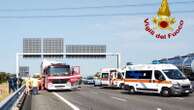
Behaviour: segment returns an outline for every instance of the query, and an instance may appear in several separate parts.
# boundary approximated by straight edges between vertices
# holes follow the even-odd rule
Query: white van
[[[157,93],[161,94],[162,96],[179,95],[190,95],[188,94],[192,93],[192,87],[191,83],[188,78],[186,78],[184,74],[175,66],[170,64],[146,64],[142,65],[132,65],[125,67],[124,81],[125,89],[129,90],[130,93],[140,92]]]
[[[123,73],[119,70],[121,69],[115,68],[104,68],[102,69],[101,70],[100,74],[101,86],[104,87],[113,87],[120,88],[124,88],[124,84]]]

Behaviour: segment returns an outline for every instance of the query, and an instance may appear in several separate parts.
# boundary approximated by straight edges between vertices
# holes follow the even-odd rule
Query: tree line
[[[0,83],[6,82],[11,74],[9,73],[4,72],[0,72]]]

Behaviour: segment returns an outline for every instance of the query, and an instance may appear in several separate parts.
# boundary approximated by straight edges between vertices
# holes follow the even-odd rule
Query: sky
[[[171,57],[179,55],[183,55],[194,52],[194,40],[193,36],[194,32],[194,2],[178,4],[173,4],[173,2],[178,2],[191,1],[193,0],[168,0],[172,14],[170,15],[176,18],[177,22],[182,19],[184,20],[184,26],[180,33],[176,37],[171,39],[161,40],[155,38],[145,31],[144,22],[145,19],[154,17],[159,9],[161,0],[33,0],[29,1],[25,0],[19,0],[15,1],[11,0],[0,0],[0,52],[1,50],[0,59],[0,71],[15,73],[16,65],[16,52],[22,52],[22,38],[51,37],[64,38],[64,44],[103,44],[107,45],[107,52],[117,52],[121,53],[121,64],[124,65],[128,62],[132,62],[136,64],[143,63],[151,63],[151,60]],[[64,59],[64,62],[73,65],[79,65],[81,68],[82,75],[91,75],[98,71],[103,67],[116,67],[116,57],[108,57],[105,59]],[[135,14],[128,16],[99,16],[77,17],[62,17],[28,18],[11,18],[5,16],[55,16],[62,15],[66,16],[83,15],[95,15],[99,14],[108,15],[115,13],[148,13],[153,12],[150,14]],[[40,59],[24,59],[20,58],[20,66],[30,66],[30,73],[40,72]],[[96,8],[74,9],[80,7],[87,7],[108,6],[132,4],[149,4],[156,3],[156,5],[142,6],[134,6],[115,8]],[[185,13],[186,12],[178,13],[173,13],[174,11],[193,10],[193,12]],[[38,9],[60,9],[62,8],[69,8],[62,10],[35,10]]]

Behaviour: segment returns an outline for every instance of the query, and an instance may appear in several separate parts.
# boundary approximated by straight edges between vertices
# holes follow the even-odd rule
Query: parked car
[[[92,76],[88,76],[87,78],[83,80],[83,83],[86,84],[94,84],[94,78]]]
[[[101,86],[102,85],[101,80],[97,77],[95,77],[94,80],[94,86]]]

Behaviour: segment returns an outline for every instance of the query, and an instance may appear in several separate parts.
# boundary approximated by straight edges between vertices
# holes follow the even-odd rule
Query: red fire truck
[[[80,67],[78,66],[71,67],[71,66],[62,62],[50,61],[44,60],[41,65],[42,83],[43,87],[48,90],[71,90],[75,89],[79,87],[79,83],[81,79],[80,71]]]

